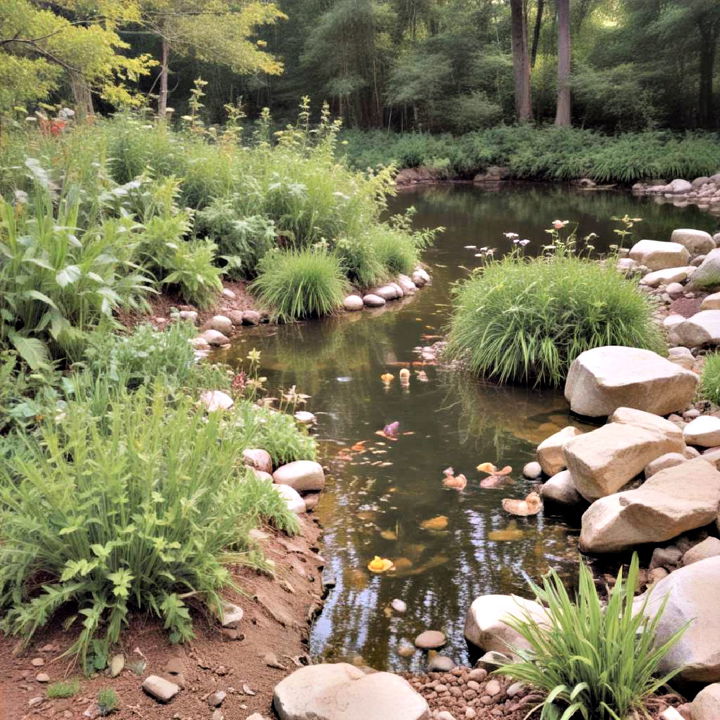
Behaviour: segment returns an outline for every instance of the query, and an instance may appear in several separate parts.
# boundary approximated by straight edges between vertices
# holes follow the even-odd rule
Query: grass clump
[[[61,681],[50,684],[47,688],[46,693],[47,699],[66,699],[74,696],[80,691],[80,683],[76,679],[71,681]]]
[[[471,371],[500,382],[513,382],[555,386],[562,384],[573,360],[582,352],[599,346],[618,345],[645,348],[661,352],[663,347],[660,332],[653,321],[651,301],[639,291],[633,282],[622,277],[613,267],[566,253],[529,259],[513,255],[488,263],[457,288],[447,347],[449,357],[466,362]]]
[[[720,353],[713,353],[706,356],[705,363],[702,370],[700,386],[700,392],[702,397],[716,405],[720,405]]]
[[[37,630],[51,620],[62,607],[72,610],[80,632],[68,653],[78,653],[86,670],[104,667],[110,646],[116,643],[132,609],[161,617],[172,641],[180,642],[193,637],[189,603],[220,611],[220,591],[232,581],[225,563],[236,562],[262,567],[262,558],[248,551],[248,532],[260,522],[271,522],[281,529],[295,530],[297,521],[271,486],[258,479],[241,464],[248,434],[231,414],[205,413],[190,396],[174,397],[160,384],[131,393],[121,391],[106,405],[70,400],[62,418],[43,422],[35,435],[23,435],[24,447],[0,466],[0,607],[3,611],[2,629],[29,642]]]
[[[620,571],[615,585],[609,591],[606,605],[600,598],[590,570],[581,563],[576,599],[572,599],[558,574],[554,570],[544,579],[542,587],[532,585],[537,600],[547,607],[548,624],[541,624],[531,617],[512,619],[510,623],[530,646],[528,650],[516,649],[519,660],[503,666],[497,671],[548,693],[542,704],[541,720],[580,718],[584,720],[619,720],[638,715],[650,718],[643,702],[669,681],[678,670],[661,677],[656,676],[661,659],[681,636],[686,628],[681,628],[664,643],[656,645],[657,628],[665,606],[653,617],[644,616],[647,599],[637,608],[634,593],[638,581],[639,563],[635,554],[625,578]]]
[[[346,281],[340,261],[336,256],[322,249],[312,248],[304,250],[293,250],[277,251],[267,254],[260,263],[260,273],[251,288],[279,321],[287,321],[329,314],[342,305]]]
[[[97,704],[101,716],[106,716],[111,714],[119,709],[120,705],[119,697],[113,689],[106,688],[99,691],[97,697]]]

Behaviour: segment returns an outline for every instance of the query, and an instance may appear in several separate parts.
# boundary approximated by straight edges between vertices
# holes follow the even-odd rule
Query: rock
[[[435,654],[428,660],[427,669],[428,672],[450,672],[456,665],[455,661],[451,658],[443,655]]]
[[[652,555],[649,567],[650,571],[656,568],[662,568],[669,572],[673,571],[679,564],[683,554],[677,546],[672,545],[664,548],[662,547],[655,548]]]
[[[431,279],[429,274],[422,268],[416,268],[412,274],[411,278],[414,284],[418,287],[423,287],[430,282]]]
[[[321,497],[321,492],[309,492],[303,494],[303,499],[305,503],[306,509],[309,512],[313,511],[318,505],[320,501]]]
[[[369,294],[364,295],[362,299],[365,306],[370,307],[380,307],[385,305],[386,301],[379,296],[371,293],[367,293]]]
[[[692,720],[718,720],[720,717],[720,683],[714,683],[702,689],[696,696],[691,705]]]
[[[639,267],[639,263],[636,261],[628,257],[626,257],[618,260],[616,264],[616,269],[620,272],[624,274],[630,274],[635,272]]]
[[[233,323],[229,317],[222,315],[215,315],[207,322],[207,327],[226,335],[232,332],[233,328]]]
[[[522,473],[524,477],[535,480],[541,477],[542,473],[542,468],[539,462],[533,462],[528,463],[524,465]]]
[[[415,654],[416,650],[415,646],[407,640],[403,639],[398,643],[396,651],[398,655],[404,658],[408,658],[413,656]]]
[[[223,288],[222,293],[221,293],[224,298],[231,300],[236,299],[236,296],[237,297],[235,292],[228,288]]]
[[[396,292],[396,296],[397,298],[401,298],[406,294],[401,287],[397,282],[391,282],[387,284],[394,288]]]
[[[617,346],[605,346],[583,352],[572,362],[565,385],[565,395],[573,411],[581,415],[600,417],[609,415],[619,407],[630,407],[661,415],[684,410],[691,404],[698,382],[698,376],[649,350]]]
[[[294,418],[300,423],[307,426],[311,426],[316,424],[317,420],[316,416],[312,413],[308,411],[303,410],[299,410],[294,413]]]
[[[688,181],[684,179],[673,179],[666,188],[666,192],[674,194],[681,194],[690,192],[693,188],[692,184]]]
[[[669,361],[679,365],[688,370],[692,370],[695,362],[695,359],[690,350],[683,346],[669,348],[668,353],[668,357]],[[683,318],[684,323],[685,318]]]
[[[435,720],[456,720],[454,715],[448,711],[443,710],[438,712],[435,716]]]
[[[547,476],[552,476],[558,473],[566,467],[565,459],[562,450],[567,443],[574,438],[582,434],[580,430],[572,426],[566,426],[566,427],[547,438],[538,446],[537,451],[538,460],[542,470]]]
[[[524,638],[506,623],[508,618],[524,618],[527,613],[539,623],[544,623],[547,619],[544,609],[537,602],[513,595],[492,594],[481,596],[475,599],[467,612],[464,630],[465,637],[470,643],[487,652],[496,652],[506,655],[512,654],[514,647],[525,649],[529,647]]]
[[[502,687],[497,679],[493,678],[486,683],[485,691],[488,695],[492,696],[496,696],[502,691]]]
[[[362,297],[355,295],[349,295],[344,299],[343,304],[343,308],[347,311],[353,312],[354,311],[359,311],[363,309],[364,303]]]
[[[227,692],[220,690],[212,693],[207,699],[208,704],[211,708],[220,707],[227,697]]]
[[[715,292],[705,297],[702,301],[701,306],[701,310],[720,310],[720,292]]]
[[[178,315],[179,319],[188,322],[192,324],[196,324],[198,319],[198,313],[195,311],[184,310],[179,312]]]
[[[260,324],[262,320],[262,316],[260,312],[253,310],[244,310],[243,313],[243,324],[248,325],[256,325]]]
[[[716,248],[708,253],[705,259],[695,271],[689,284],[694,288],[706,288],[720,286],[720,248]]]
[[[665,709],[659,716],[659,720],[684,720],[682,715],[672,706]]]
[[[230,340],[221,332],[214,329],[207,329],[200,335],[210,346],[215,347],[225,346],[230,344]]]
[[[583,499],[577,490],[569,471],[564,470],[550,477],[541,487],[539,492],[543,499],[553,501],[560,504],[571,505],[575,505],[582,503]]]
[[[273,467],[272,457],[267,451],[263,449],[252,448],[243,450],[243,460],[244,464],[261,472],[272,473]]]
[[[644,285],[655,288],[662,285],[677,284],[686,280],[696,269],[694,266],[683,266],[663,269],[651,272],[644,276],[640,282]],[[684,292],[682,286],[680,286],[680,293]]]
[[[31,665],[34,667],[41,667],[45,665],[45,660],[42,658],[37,657],[39,658],[33,658],[31,661]]]
[[[694,189],[698,189],[709,182],[710,182],[710,178],[705,176],[701,176],[694,179],[691,184]]]
[[[390,604],[393,611],[398,614],[403,614],[407,612],[407,605],[402,599],[394,598]]]
[[[678,243],[686,247],[691,255],[707,254],[715,248],[715,244],[710,234],[702,230],[688,229],[677,229],[672,232],[671,238],[671,242]]]
[[[157,675],[151,675],[146,678],[142,684],[142,689],[150,696],[162,703],[166,703],[173,699],[180,691],[179,686]]]
[[[400,286],[405,294],[412,294],[416,292],[417,288],[415,284],[409,276],[403,274],[399,274],[397,278],[397,282]]]
[[[227,316],[235,327],[243,325],[244,315],[242,311],[236,310],[231,310],[227,312]]]
[[[672,328],[669,335],[669,339],[673,344],[682,345],[690,348],[697,347],[707,344],[720,344],[720,310],[701,310],[701,311]]]
[[[35,680],[39,683],[44,684],[45,684],[50,682],[50,678],[48,674],[43,672],[36,674]]]
[[[483,670],[487,672],[491,672],[495,670],[500,666],[513,661],[514,656],[495,651],[490,651],[483,654],[476,662],[475,670]]]
[[[221,622],[222,626],[226,628],[237,629],[239,626],[244,616],[244,610],[240,607],[232,603],[224,603],[222,607],[222,613]]]
[[[683,285],[678,282],[670,282],[667,286],[665,290],[669,296],[673,299],[678,298],[684,294],[684,289]]]
[[[234,401],[227,393],[217,390],[203,392],[200,396],[200,401],[205,407],[208,412],[227,410],[233,407]]]
[[[191,346],[196,350],[201,351],[210,350],[210,344],[201,336],[197,336],[199,337],[192,338],[188,341]]]
[[[281,720],[363,720],[429,720],[429,708],[424,698],[414,691],[408,682],[397,675],[385,672],[365,673],[358,668],[346,663],[312,665],[298,669],[279,683],[274,690],[272,703]]]
[[[123,653],[119,653],[112,656],[109,665],[109,676],[112,678],[118,677],[124,668],[125,664],[125,657]]]
[[[253,714],[247,717],[246,720],[267,720],[267,718],[259,713],[253,713]]]
[[[397,299],[399,295],[396,288],[391,285],[385,285],[374,289],[369,293],[380,297],[386,301],[391,301]]]
[[[289,463],[278,468],[273,474],[274,482],[281,485],[287,485],[300,492],[321,491],[325,485],[325,478],[322,466],[317,462],[305,460],[300,460]]]
[[[720,445],[720,418],[712,415],[703,415],[692,420],[683,428],[683,434],[686,444],[706,448],[712,448]]]
[[[697,458],[676,466],[660,471],[638,488],[601,498],[592,504],[583,515],[581,521],[580,548],[585,551],[594,553],[615,552],[640,544],[651,542],[663,542],[690,530],[709,524],[717,517],[720,500],[720,472],[704,458]]]
[[[585,499],[592,501],[616,492],[642,471],[649,462],[669,452],[682,452],[685,446],[681,431],[671,422],[648,413],[641,414],[648,419],[645,425],[620,422],[611,422],[595,430],[576,437],[565,445],[563,451],[567,467],[577,490]]]
[[[272,486],[275,491],[284,499],[289,510],[298,514],[306,512],[306,506],[305,502],[298,492],[288,485],[280,484],[273,484]]]
[[[639,241],[630,249],[629,258],[648,268],[652,271],[689,265],[690,254],[685,247],[677,243],[644,239]]]
[[[274,482],[273,477],[270,473],[252,468],[254,474],[258,479],[271,484]]]
[[[720,586],[720,557],[711,557],[681,568],[659,581],[648,595],[648,600],[644,611],[647,616],[655,616],[666,597],[668,602],[657,626],[656,645],[661,645],[684,624],[689,622],[689,626],[678,642],[671,648],[660,663],[659,673],[663,674],[677,668],[682,668],[678,677],[686,681],[707,683],[720,681],[720,616],[717,610],[717,591]]]
[[[445,634],[439,631],[433,630],[426,630],[417,636],[414,641],[415,646],[423,650],[436,649],[444,646],[447,642]]]
[[[687,461],[687,459],[683,453],[671,452],[656,458],[647,464],[644,470],[644,474],[646,479],[660,471],[680,464]]]
[[[683,555],[682,560],[683,565],[686,566],[702,560],[720,555],[720,539],[710,536],[691,548]]]

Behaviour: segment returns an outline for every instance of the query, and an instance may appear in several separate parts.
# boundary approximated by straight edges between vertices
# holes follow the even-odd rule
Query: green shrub
[[[678,670],[661,677],[655,677],[661,659],[678,640],[685,628],[679,630],[663,644],[655,645],[657,629],[664,607],[651,619],[642,613],[648,599],[636,607],[634,594],[638,581],[639,562],[634,554],[626,579],[620,571],[614,586],[609,590],[607,604],[602,602],[594,583],[591,571],[581,562],[576,600],[571,599],[559,575],[554,570],[544,579],[542,587],[532,586],[538,600],[547,607],[549,624],[541,624],[529,616],[509,621],[529,645],[529,650],[515,649],[520,661],[503,665],[498,672],[549,693],[542,704],[542,720],[580,717],[586,720],[619,720],[640,714],[650,718],[643,702],[669,681]]]
[[[250,288],[256,292],[261,302],[268,306],[276,318],[282,321],[288,321],[316,316],[327,315],[342,305],[344,297],[345,280],[341,263],[337,257],[321,249],[312,248],[305,250],[276,251],[266,254],[259,264],[259,275]]]
[[[71,608],[81,620],[79,634],[68,653],[79,653],[86,669],[104,667],[110,645],[116,643],[132,609],[160,616],[174,643],[193,637],[187,601],[220,611],[220,592],[231,580],[224,563],[230,561],[262,566],[262,559],[247,552],[249,530],[264,520],[293,531],[297,521],[270,485],[258,479],[242,465],[245,432],[230,414],[205,414],[191,397],[172,398],[160,384],[151,390],[142,388],[133,394],[119,393],[100,418],[82,401],[70,401],[60,422],[45,421],[36,435],[25,436],[25,451],[0,465],[0,607],[5,612],[0,628],[27,641],[62,608]]]
[[[713,353],[706,356],[701,376],[700,391],[702,397],[716,405],[720,405],[720,353]]]
[[[417,267],[419,260],[419,251],[413,238],[409,233],[386,226],[379,226],[373,230],[368,241],[373,249],[379,261],[389,275],[394,276],[411,273]]]
[[[562,383],[573,360],[583,351],[604,345],[622,345],[664,351],[661,334],[653,320],[651,301],[612,267],[571,255],[555,255],[531,259],[510,256],[489,263],[457,288],[447,347],[448,357],[465,361],[471,371],[501,382],[531,382],[544,385],[558,385]]]
[[[106,716],[118,710],[120,706],[120,702],[117,693],[112,689],[107,688],[99,691],[97,697],[97,703],[101,716]]]
[[[63,699],[72,697],[78,693],[80,689],[80,684],[76,679],[71,681],[60,681],[49,685],[47,688],[46,694],[49,699]]]

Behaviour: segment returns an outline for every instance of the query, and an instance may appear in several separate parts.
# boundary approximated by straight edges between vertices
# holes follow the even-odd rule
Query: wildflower
[[[569,222],[568,220],[561,220],[555,219],[552,224],[554,229],[559,230],[564,228]]]
[[[503,234],[506,238],[514,240],[518,238],[520,236],[516,233],[512,232],[504,232]]]
[[[252,350],[248,352],[247,357],[248,360],[252,362],[259,362],[260,360],[261,354],[259,350],[253,348]]]
[[[530,242],[530,240],[528,239],[523,239],[519,241],[518,244],[523,247],[527,246]]]
[[[390,373],[385,373],[380,376],[380,377],[382,381],[385,385],[389,385],[392,381],[394,379],[394,375]]]

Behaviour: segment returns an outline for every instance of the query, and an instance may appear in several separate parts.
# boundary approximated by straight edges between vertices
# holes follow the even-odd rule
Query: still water
[[[323,554],[337,581],[311,633],[311,653],[318,659],[337,660],[357,658],[378,669],[420,669],[423,658],[419,653],[407,660],[397,654],[398,643],[426,629],[441,629],[450,639],[444,653],[463,663],[469,656],[462,632],[465,613],[475,596],[487,593],[527,593],[527,579],[536,580],[552,566],[570,577],[576,569],[578,518],[548,508],[533,518],[512,518],[501,509],[502,497],[523,498],[533,487],[519,472],[541,440],[573,420],[560,392],[502,387],[421,364],[413,349],[439,340],[448,321],[451,287],[480,262],[471,246],[509,249],[503,232],[516,232],[537,248],[548,240],[544,231],[555,218],[579,222],[579,234],[598,233],[598,249],[617,241],[611,217],[627,214],[644,218],[638,229],[639,237],[667,239],[673,226],[716,230],[717,220],[691,207],[681,209],[613,192],[591,192],[544,186],[521,186],[493,191],[456,184],[405,191],[391,201],[392,213],[414,206],[416,227],[445,227],[435,246],[424,255],[433,283],[409,299],[389,303],[386,308],[296,325],[258,327],[241,335],[226,357],[239,362],[253,346],[262,351],[262,370],[272,388],[293,386],[311,396],[307,408],[317,415],[323,465],[329,469],[327,486],[316,512],[325,530]],[[514,468],[507,486],[481,490],[476,465],[486,461]],[[464,492],[443,488],[443,470],[450,466],[470,480]],[[373,576],[366,564],[376,555],[395,561],[395,572]],[[394,420],[400,423],[398,439],[393,442],[375,434]],[[385,610],[394,597],[407,603],[407,614],[395,618]],[[410,386],[402,388],[396,376],[402,363],[411,366]],[[389,372],[396,377],[387,387],[379,377]]]

